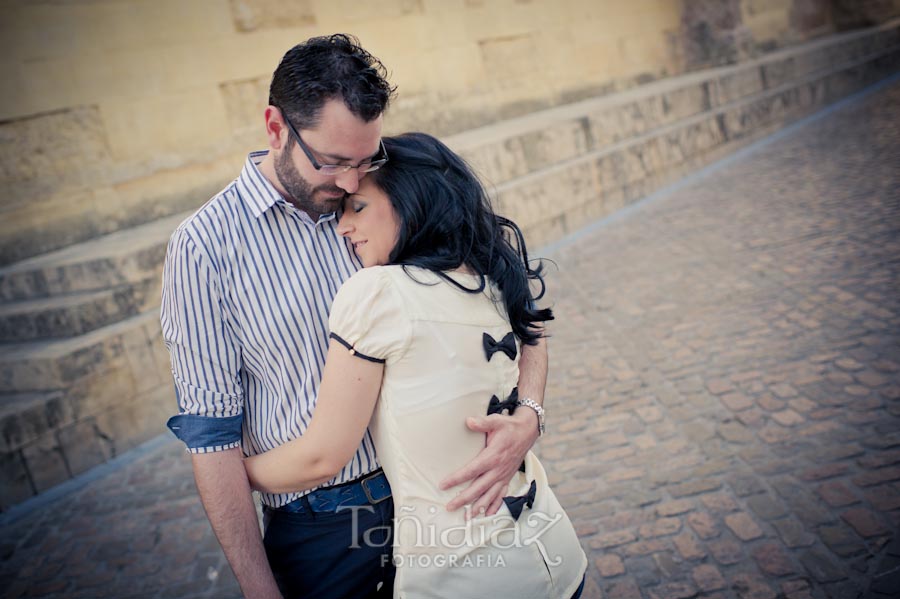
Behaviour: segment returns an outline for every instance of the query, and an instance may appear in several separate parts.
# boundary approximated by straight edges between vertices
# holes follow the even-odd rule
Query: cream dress
[[[487,357],[483,344],[484,332],[498,342],[511,332],[502,302],[491,301],[496,289],[477,294],[463,292],[428,270],[395,266],[365,268],[346,281],[334,300],[330,318],[331,333],[361,357],[385,362],[383,384],[370,427],[378,457],[392,488],[395,511],[394,562],[397,571],[394,596],[408,599],[431,598],[570,598],[580,584],[586,568],[586,558],[571,523],[549,487],[546,474],[537,458],[530,452],[507,490],[514,508],[522,507],[517,519],[505,502],[498,515],[465,521],[463,509],[450,514],[444,507],[459,489],[440,491],[438,482],[473,459],[485,445],[485,435],[466,429],[465,417],[485,415],[492,396],[505,401],[517,384],[519,346],[513,359],[500,350]],[[452,272],[450,276],[470,289],[477,285],[478,277]],[[534,491],[530,505],[525,502],[533,483]]]

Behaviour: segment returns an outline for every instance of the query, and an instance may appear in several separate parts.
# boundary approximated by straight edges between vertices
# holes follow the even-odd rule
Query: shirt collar
[[[298,212],[304,220],[314,225],[320,225],[335,219],[337,213],[331,213],[320,216],[317,221],[312,221],[308,214],[295,208],[283,199],[281,195],[272,184],[259,170],[258,166],[268,154],[267,150],[251,152],[248,156],[240,176],[241,181],[245,190],[245,200],[250,207],[254,217],[258,218],[272,207],[279,203]]]

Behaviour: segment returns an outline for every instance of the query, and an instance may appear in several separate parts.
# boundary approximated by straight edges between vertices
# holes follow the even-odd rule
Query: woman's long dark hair
[[[485,190],[466,162],[437,139],[424,133],[408,133],[383,139],[389,160],[384,166],[368,175],[389,197],[400,223],[398,241],[390,256],[390,263],[427,269],[467,292],[480,293],[485,289],[485,278],[489,277],[500,290],[513,331],[523,343],[534,344],[542,335],[542,329],[534,325],[554,318],[550,309],[537,309],[535,303],[544,293],[542,266],[530,267],[522,233],[512,221],[494,214]],[[479,288],[469,289],[444,273],[465,265],[481,277]],[[541,290],[533,297],[530,285],[535,280]]]

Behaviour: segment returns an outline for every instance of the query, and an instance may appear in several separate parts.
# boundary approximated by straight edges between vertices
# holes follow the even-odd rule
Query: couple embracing
[[[542,326],[553,314],[536,306],[533,290],[543,288],[540,268],[531,269],[518,227],[493,213],[484,189],[464,161],[435,138],[419,133],[381,138],[382,116],[393,93],[380,62],[346,34],[310,39],[287,52],[273,75],[265,121],[269,150],[250,154],[239,177],[177,228],[171,239],[165,264],[161,321],[171,360],[180,413],[169,420],[169,427],[188,447],[202,504],[246,597],[573,598],[582,594],[586,561],[573,527],[551,491],[543,468],[530,449],[543,430],[543,394],[548,364]],[[261,492],[265,530],[261,536],[250,490]]]

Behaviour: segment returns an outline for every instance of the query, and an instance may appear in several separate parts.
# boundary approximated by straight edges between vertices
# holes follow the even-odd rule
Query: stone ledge
[[[153,276],[134,283],[130,283],[112,288],[60,296],[0,304],[0,342],[12,343],[81,335],[136,315],[158,305],[161,291],[161,277]]]

